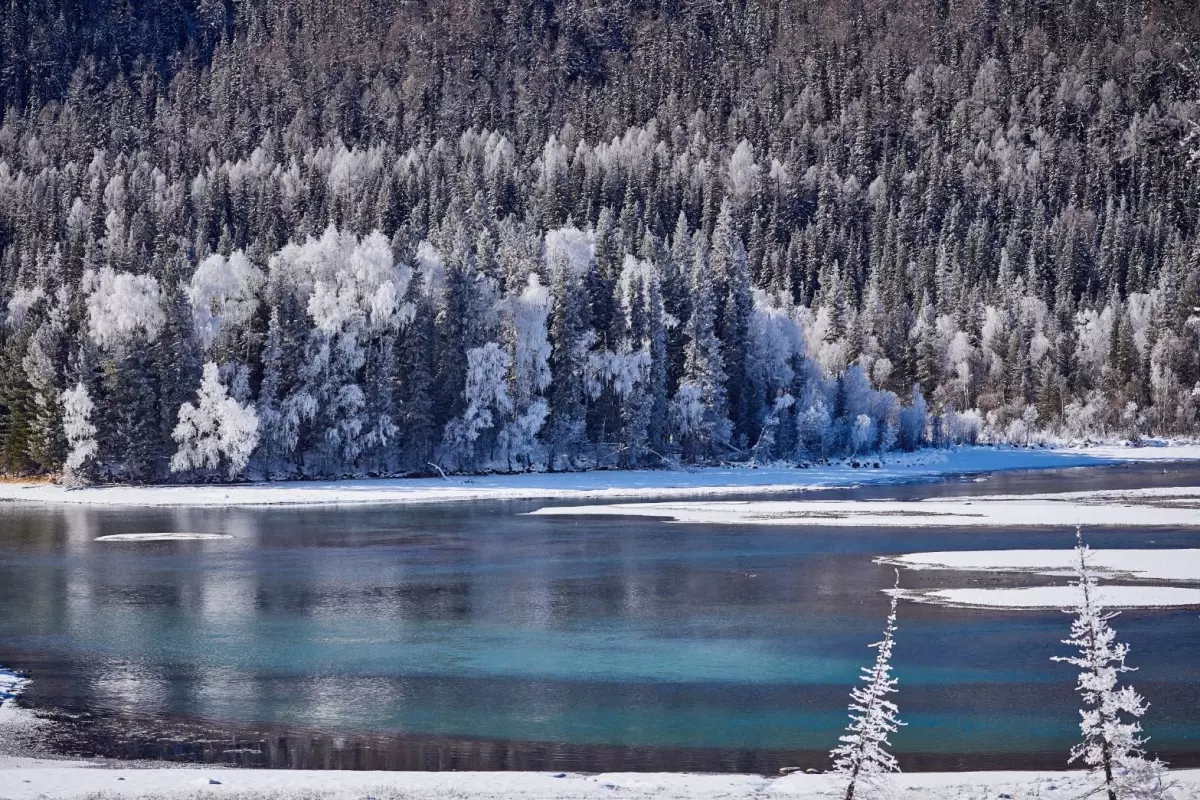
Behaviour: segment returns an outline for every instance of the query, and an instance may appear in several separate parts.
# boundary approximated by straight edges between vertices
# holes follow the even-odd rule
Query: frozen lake
[[[546,502],[474,503],[419,507],[140,509],[3,505],[0,513],[0,663],[34,671],[26,703],[72,716],[57,745],[71,751],[308,767],[775,770],[782,765],[823,767],[844,723],[847,693],[883,625],[892,570],[872,562],[877,555],[963,549],[1070,548],[1073,530],[764,527],[672,524],[650,519],[523,516]],[[904,603],[895,660],[903,728],[893,740],[905,768],[1061,767],[1078,731],[1073,670],[1048,659],[1062,652],[1070,619],[1061,613],[964,610]],[[1193,610],[1127,611],[1114,624],[1132,647],[1133,681],[1152,703],[1145,725],[1153,749],[1179,766],[1200,764],[1200,620]],[[803,497],[916,499],[920,497],[1199,485],[1200,466],[1158,464],[995,475],[929,484],[808,492]],[[1195,532],[1145,529],[1089,531],[1092,547],[1194,547]],[[908,572],[904,585],[995,585],[1003,576]],[[157,533],[209,534],[178,539],[118,535]]]

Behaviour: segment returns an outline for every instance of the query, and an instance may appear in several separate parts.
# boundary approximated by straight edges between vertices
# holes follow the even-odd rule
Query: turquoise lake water
[[[795,528],[671,524],[654,520],[522,516],[540,503],[472,504],[400,508],[260,509],[99,509],[4,506],[0,516],[0,663],[33,671],[27,704],[79,718],[56,746],[71,751],[301,766],[770,769],[786,764],[822,766],[844,723],[847,694],[883,625],[892,571],[871,561],[876,555],[928,550],[1072,546],[1073,531]],[[893,740],[907,767],[1061,766],[1078,730],[1073,669],[1049,660],[1062,652],[1070,618],[1058,612],[986,612],[901,604],[895,663],[902,719],[909,723]],[[1178,763],[1200,763],[1200,620],[1195,610],[1125,612],[1115,622],[1139,669],[1130,678],[1152,703],[1144,725],[1155,749]],[[1002,475],[936,484],[822,492],[821,497],[913,497],[1200,483],[1200,468],[1159,466]],[[1089,533],[1094,547],[1195,547],[1196,534],[1166,530],[1097,530]],[[226,533],[234,539],[135,543],[95,542],[102,534],[161,531]],[[996,576],[907,572],[907,586],[967,585]]]

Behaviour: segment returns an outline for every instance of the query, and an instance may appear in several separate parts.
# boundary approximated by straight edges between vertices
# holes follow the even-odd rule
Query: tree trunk
[[[854,800],[854,795],[856,786],[857,776],[860,770],[861,762],[855,766],[855,767],[851,774],[844,800]],[[1115,798],[1110,798],[1110,800],[1115,800]]]
[[[1109,743],[1106,739],[1103,744],[1102,752],[1103,756],[1103,762],[1108,800],[1118,800],[1114,785],[1113,778],[1111,752]]]

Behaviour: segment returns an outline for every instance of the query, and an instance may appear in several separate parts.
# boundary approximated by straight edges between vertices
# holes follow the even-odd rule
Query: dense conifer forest
[[[0,0],[0,470],[87,482],[650,466],[719,461],[813,461],[963,441],[1194,435],[1200,423],[1200,12],[1190,0],[657,0],[505,2],[501,0]]]

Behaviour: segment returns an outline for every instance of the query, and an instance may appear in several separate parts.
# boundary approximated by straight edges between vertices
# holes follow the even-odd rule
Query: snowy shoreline
[[[1183,462],[1200,460],[1200,445],[1179,444],[1153,447],[1103,446],[1060,448],[963,447],[865,458],[870,466],[853,467],[845,463],[804,468],[787,466],[734,466],[678,470],[606,470],[570,473],[537,473],[425,478],[365,479],[192,485],[106,486],[72,489],[45,483],[0,483],[0,501],[108,506],[214,506],[409,504],[465,501],[689,498],[785,493],[794,491],[930,481],[952,476],[1002,471],[1074,468],[1144,462]]]
[[[788,798],[837,797],[843,788],[838,776],[798,774],[775,778],[749,774],[617,773],[590,774],[515,772],[389,772],[235,769],[207,766],[151,767],[144,763],[124,768],[107,762],[57,761],[0,757],[0,796],[10,800],[88,797],[185,798],[198,797],[360,799],[368,795],[384,800],[429,800],[452,797],[462,800],[489,800],[493,798],[521,798],[525,800],[570,800],[592,798],[727,800],[773,797]],[[908,796],[941,800],[972,800],[998,797],[1075,799],[1097,782],[1080,771],[1044,772],[998,771],[969,773],[908,773],[895,776],[893,784]],[[1200,770],[1172,771],[1176,800],[1200,799]]]

